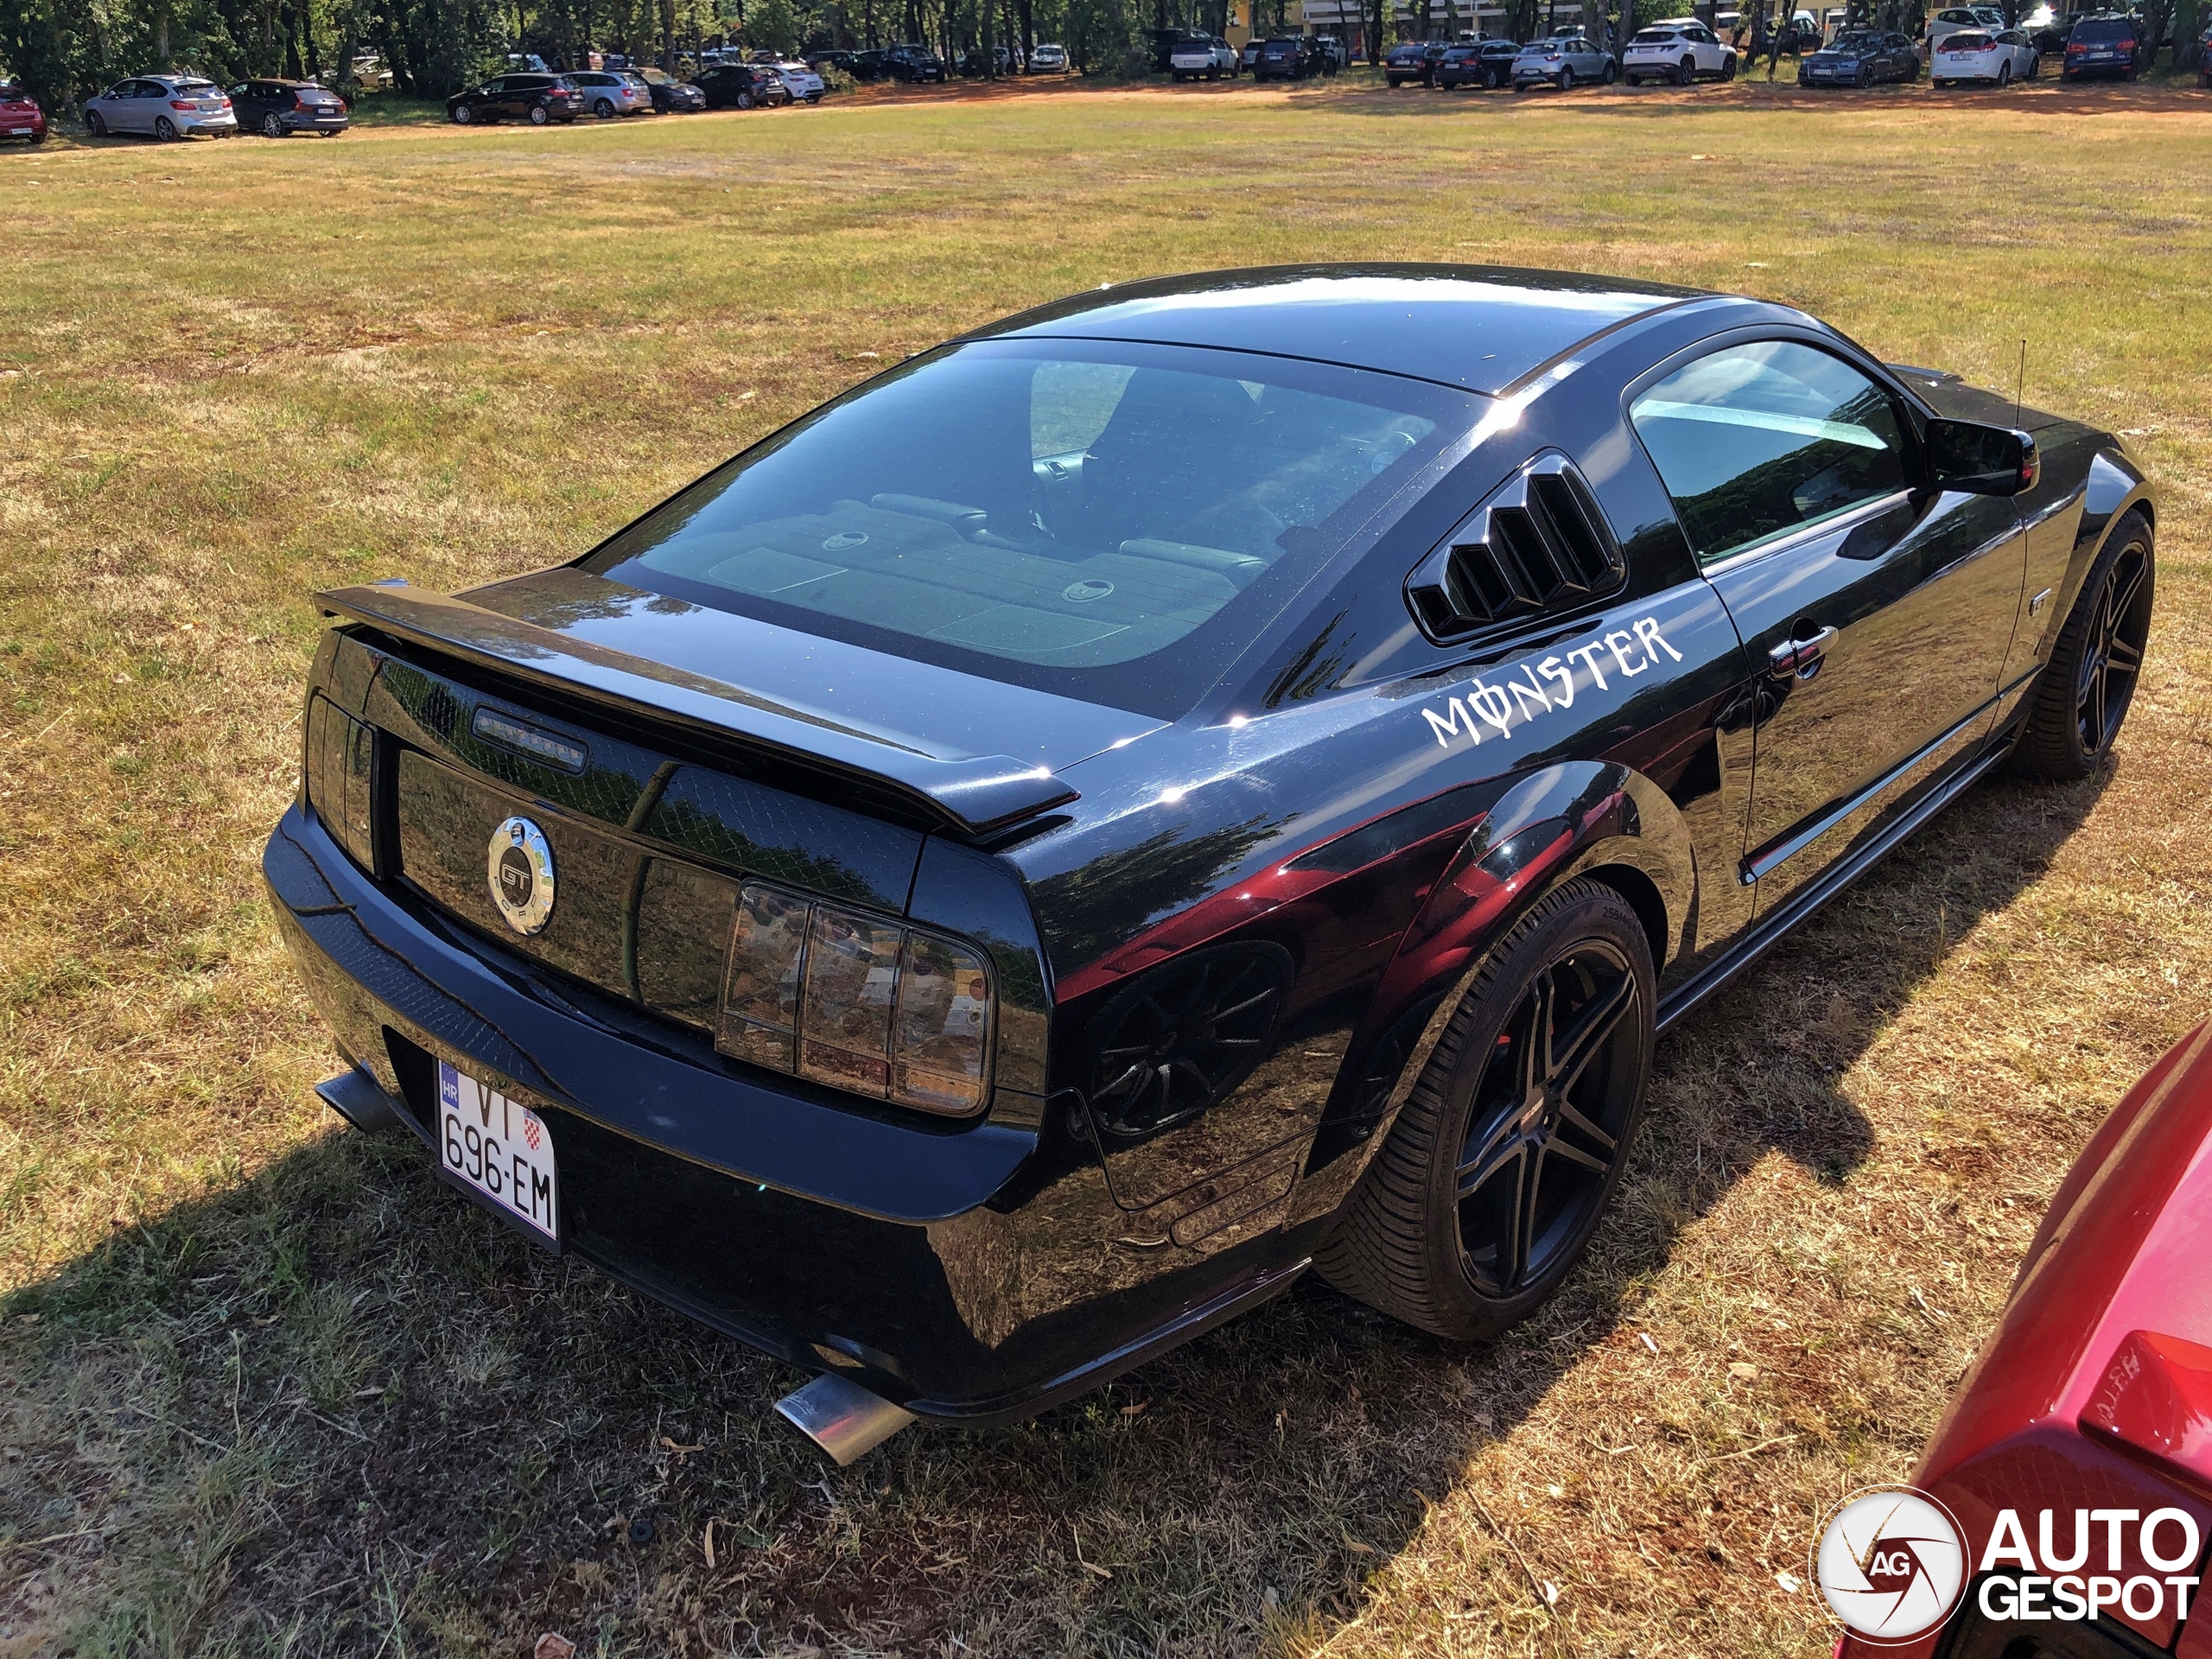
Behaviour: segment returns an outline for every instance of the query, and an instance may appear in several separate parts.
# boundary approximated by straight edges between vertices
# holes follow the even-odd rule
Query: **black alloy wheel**
[[[1871,65],[1861,64],[1856,77],[1856,86],[1862,90],[1871,89],[1874,83],[1873,71]]]
[[[1677,85],[1685,87],[1692,86],[1695,79],[1695,67],[1694,57],[1685,56],[1678,66],[1675,78]]]
[[[1189,1119],[1226,1096],[1262,1057],[1286,1003],[1292,959],[1279,945],[1242,943],[1205,949],[1150,972],[1114,998],[1097,1017],[1089,1091],[1093,1116],[1106,1133],[1128,1136],[1148,1135]]]
[[[1654,1035],[1655,982],[1649,938],[1635,912],[1615,888],[1580,878],[1541,899],[1487,956],[1316,1261],[1331,1283],[1401,1319],[1447,1338],[1492,1338],[1525,1317],[1557,1290],[1588,1245],[1619,1179],[1646,1094]]]
[[[2108,753],[2128,712],[2143,667],[2154,593],[2155,563],[2151,526],[2139,511],[2130,511],[2111,531],[2060,634],[2041,678],[2017,757],[2021,770],[2054,780],[2070,781],[2087,776]]]

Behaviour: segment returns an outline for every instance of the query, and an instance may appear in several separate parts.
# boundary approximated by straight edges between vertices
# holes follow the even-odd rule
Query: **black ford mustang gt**
[[[387,585],[334,591],[308,701],[304,787],[264,856],[283,936],[353,1070],[322,1089],[353,1121],[412,1129],[445,1178],[531,1236],[820,1376],[785,1405],[841,1458],[912,1419],[1006,1420],[1079,1392],[1278,1292],[1306,1268],[1417,1326],[1455,1338],[1497,1333],[1553,1293],[1596,1228],[1637,1124],[1656,1034],[1997,764],[2080,777],[2113,742],[2139,671],[2152,596],[2153,499],[2118,438],[1868,354],[1804,314],[1746,298],[1548,272],[1376,265],[1255,270],[1137,283],[1041,308],[922,353],[773,435],[571,563],[448,598]]]

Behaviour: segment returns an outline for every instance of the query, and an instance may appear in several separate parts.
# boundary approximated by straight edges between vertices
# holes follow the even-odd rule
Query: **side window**
[[[1630,420],[1664,483],[1701,564],[1708,564],[1907,487],[1908,470],[1902,422],[1890,395],[1859,372],[1827,353],[1793,341],[1763,341],[1723,348],[1679,370],[1637,397],[1630,406]]]

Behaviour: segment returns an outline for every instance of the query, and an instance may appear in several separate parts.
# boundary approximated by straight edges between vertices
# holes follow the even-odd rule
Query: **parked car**
[[[893,46],[885,51],[883,60],[887,78],[908,84],[945,81],[948,73],[943,60],[927,48],[917,44],[908,43]]]
[[[2075,23],[2067,41],[2061,71],[2062,80],[2076,80],[2112,74],[2132,81],[2149,65],[2152,53],[2144,36],[2141,21],[2126,14],[2101,14],[2082,18]]]
[[[2022,14],[2015,25],[2025,32],[2040,54],[2048,60],[2062,57],[2067,28],[2058,10],[2046,0]]]
[[[677,78],[658,68],[650,67],[636,72],[647,86],[654,110],[660,112],[694,112],[704,110],[707,106],[704,92],[695,82]]]
[[[525,73],[543,74],[552,73],[551,67],[542,55],[528,53],[508,53],[505,58],[507,73]]]
[[[1695,18],[1665,21],[1640,29],[1624,48],[1620,64],[1621,73],[1630,86],[1638,86],[1646,79],[1662,79],[1685,86],[1700,79],[1733,79],[1737,68],[1737,54],[1732,47],[1719,39],[1712,29]]]
[[[1350,54],[1340,37],[1325,34],[1318,34],[1312,37],[1313,49],[1326,60],[1328,66],[1324,73],[1332,74],[1349,66]]]
[[[1263,39],[1255,37],[1249,40],[1240,50],[1240,68],[1242,73],[1247,75],[1255,75],[1255,67],[1264,45]]]
[[[2079,780],[2110,754],[2144,661],[2153,597],[2153,488],[2119,436],[1928,371],[1890,366],[1793,306],[1595,276],[1362,264],[1207,273],[1094,289],[963,334],[771,435],[568,563],[459,595],[371,583],[316,594],[326,629],[302,690],[302,776],[264,853],[273,923],[347,1065],[323,1090],[340,1111],[404,1135],[461,1204],[824,1376],[786,1408],[849,1407],[855,1429],[1015,1418],[1083,1393],[1285,1289],[1306,1269],[1442,1339],[1492,1338],[1538,1309],[1574,1272],[1633,1159],[1658,1032],[1724,1048],[1685,1018],[1929,821],[2001,767]],[[2072,1236],[2092,1261],[2139,1225],[2134,1196],[2100,1182]],[[2173,1233],[2175,1273],[2203,1302],[2203,1224]],[[1797,1018],[1747,978],[1745,1020]]]
[[[348,129],[348,107],[343,99],[313,81],[271,79],[246,80],[227,89],[234,116],[241,130],[255,130],[268,137],[280,138],[296,131],[309,131],[330,137]]]
[[[2206,1298],[2203,1243],[2212,1223],[2212,1023],[2208,1021],[2162,1056],[2111,1112],[2061,1182],[2030,1243],[1996,1327],[1979,1344],[1910,1483],[1941,1504],[1961,1535],[1963,1580],[1948,1619],[1906,1643],[1843,1637],[1836,1659],[1974,1659],[2202,1655],[2212,1649],[2212,1609],[2197,1580],[2212,1483],[2212,1302]],[[2017,1551],[1995,1548],[2005,1510],[2013,1511]]]
[[[742,110],[791,105],[793,99],[788,87],[779,75],[763,66],[744,63],[724,63],[702,72],[697,82],[710,109],[732,108]]]
[[[605,70],[572,72],[565,76],[579,111],[590,113],[603,120],[653,111],[655,107],[649,85],[633,74]]]
[[[795,101],[804,101],[812,105],[818,104],[825,94],[826,83],[817,71],[803,61],[787,59],[778,60],[768,66],[783,81]]]
[[[1446,48],[1433,69],[1433,86],[1447,90],[1457,90],[1470,86],[1488,88],[1504,84],[1510,77],[1510,56],[1518,51],[1510,43],[1502,41],[1485,43],[1455,43]],[[1486,59],[1484,54],[1490,46],[1506,49],[1505,57]]]
[[[1057,73],[1067,72],[1069,61],[1065,46],[1058,43],[1039,43],[1035,48],[1026,67],[1026,73]]]
[[[1800,86],[1843,86],[1868,87],[1883,81],[1916,81],[1923,67],[1918,52],[1911,40],[1898,31],[1845,30],[1828,46],[1801,58],[1797,78]]]
[[[1309,74],[1334,77],[1342,67],[1343,56],[1340,48],[1332,37],[1317,35],[1300,36],[1300,42],[1306,55]]]
[[[2040,58],[2024,31],[2008,29],[1996,33],[1961,29],[1950,34],[1935,51],[1929,63],[1930,83],[1938,89],[1968,81],[1987,82],[2002,88],[2016,79],[2032,79],[2038,73]]]
[[[45,142],[48,134],[48,123],[42,109],[19,83],[0,79],[0,138],[22,139],[35,146]]]
[[[1218,37],[1203,36],[1178,42],[1170,54],[1170,73],[1175,82],[1191,79],[1217,79],[1225,74],[1235,79],[1239,68],[1239,53]]]
[[[1928,22],[1923,37],[1931,56],[1936,48],[1949,35],[1961,29],[1968,29],[1993,33],[2008,27],[2007,18],[2000,9],[1992,6],[1948,7],[1936,12]]]
[[[213,82],[195,76],[167,75],[124,79],[85,103],[82,114],[86,130],[94,137],[114,134],[134,134],[170,142],[197,135],[219,137],[234,135],[238,127],[229,96]]]
[[[1449,48],[1444,41],[1405,41],[1391,48],[1383,59],[1384,75],[1389,87],[1395,89],[1411,81],[1428,87],[1435,85],[1436,71]]]
[[[1471,86],[1490,90],[1510,85],[1513,64],[1521,48],[1509,39],[1499,38],[1453,45],[1436,67],[1436,85],[1451,90]]]
[[[1617,66],[1612,55],[1583,35],[1573,35],[1537,41],[1521,47],[1513,66],[1513,89],[1518,92],[1547,82],[1564,92],[1583,81],[1610,85],[1617,77]]]
[[[1273,37],[1262,42],[1249,72],[1255,81],[1275,79],[1295,81],[1307,79],[1313,68],[1300,37]]]
[[[446,101],[449,120],[461,124],[495,123],[503,120],[524,120],[537,125],[573,122],[582,107],[580,98],[563,77],[550,74],[519,73],[501,76],[480,87],[450,95]]]

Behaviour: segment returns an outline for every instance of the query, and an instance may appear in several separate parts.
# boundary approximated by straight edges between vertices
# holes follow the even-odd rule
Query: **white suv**
[[[802,60],[779,60],[767,66],[785,85],[794,100],[818,104],[826,92],[826,83],[817,71]]]
[[[1179,41],[1170,51],[1171,78],[1178,81],[1189,78],[1217,79],[1224,73],[1234,79],[1239,69],[1239,57],[1236,50],[1217,37]]]
[[[1623,53],[1622,71],[1626,82],[1633,87],[1647,79],[1664,79],[1685,86],[1699,78],[1732,79],[1736,68],[1736,51],[1700,22],[1692,17],[1655,23],[1638,30]]]

